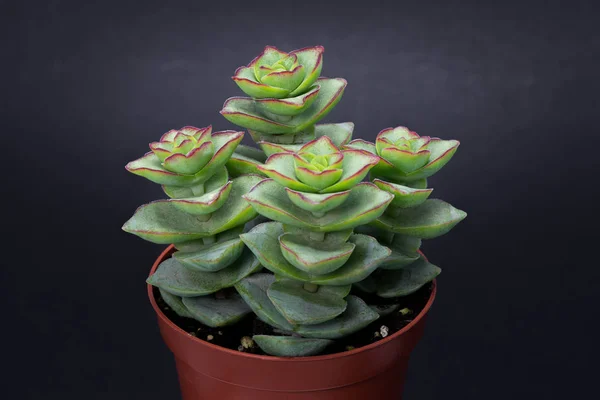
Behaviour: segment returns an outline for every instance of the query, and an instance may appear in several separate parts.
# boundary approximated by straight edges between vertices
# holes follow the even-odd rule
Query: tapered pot
[[[366,400],[370,399],[391,400],[401,399],[410,354],[422,335],[426,316],[435,298],[437,285],[434,280],[431,295],[424,309],[402,330],[372,344],[346,352],[320,356],[287,358],[249,354],[231,350],[207,342],[190,335],[168,319],[156,304],[151,284],[147,288],[150,301],[157,315],[161,335],[175,358],[183,400]],[[154,263],[150,274],[154,273],[160,263],[169,257],[174,250],[173,246],[169,246]]]

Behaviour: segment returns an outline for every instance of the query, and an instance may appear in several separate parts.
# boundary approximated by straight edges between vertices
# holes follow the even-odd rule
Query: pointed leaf
[[[354,127],[354,123],[350,122],[343,123],[317,124],[315,127],[315,137],[318,138],[325,136],[329,137],[336,146],[340,148],[346,144],[351,140]]]
[[[258,335],[254,335],[253,339],[262,350],[269,355],[281,357],[304,357],[319,354],[330,344],[334,342],[332,340],[324,339],[319,339],[303,338],[291,336],[280,336]]]
[[[251,98],[232,97],[226,101],[220,113],[231,122],[237,125],[266,134],[288,134],[301,132],[313,125],[318,121],[326,116],[339,101],[343,93],[347,83],[344,79],[338,78],[331,79],[327,78],[317,80],[317,84],[320,88],[319,94],[313,104],[302,113],[296,116],[291,120],[285,123],[275,122],[263,116],[257,109],[255,102]],[[275,96],[266,96],[271,97],[282,98]]]
[[[291,233],[285,233],[279,237],[280,249],[285,259],[294,266],[299,269],[313,275],[323,275],[335,271],[347,262],[355,247],[354,243],[345,243],[341,244],[324,241],[322,242],[311,240],[308,237]]]
[[[172,294],[183,297],[189,297],[202,296],[216,292],[224,288],[230,287],[245,277],[259,270],[261,267],[257,259],[253,256],[251,252],[247,251],[242,255],[237,262],[226,268],[216,272],[210,272],[194,271],[186,267],[174,258],[169,258],[161,263],[155,273],[147,279],[147,283],[162,289]]]
[[[392,147],[386,147],[380,152],[380,156],[384,158],[391,163],[398,169],[406,174],[411,173],[427,164],[431,153],[427,150],[422,150],[416,153]]]
[[[292,203],[283,187],[271,179],[267,179],[254,186],[244,198],[261,214],[273,220],[307,229],[314,231],[327,232],[348,229],[365,224],[380,216],[394,197],[390,194],[379,189],[375,185],[368,183],[362,183],[355,186],[351,191],[343,206],[327,212],[323,217],[316,217],[311,213],[296,206]]]
[[[212,296],[189,297],[183,298],[183,303],[191,314],[193,318],[208,326],[213,328],[231,325],[237,322],[252,311],[239,294],[236,293],[225,299],[217,299]]]
[[[232,78],[234,81],[243,92],[249,96],[255,98],[283,98],[289,96],[290,90],[282,88],[270,86],[270,85],[261,83],[257,81],[254,75],[254,69],[247,67],[240,67]]]
[[[270,72],[265,75],[261,78],[261,82],[270,86],[276,87],[288,90],[294,90],[301,83],[305,76],[305,70],[302,65],[298,65],[293,69],[289,71],[276,71]],[[293,97],[293,95],[288,95],[289,97]]]
[[[352,188],[358,183],[362,181],[368,173],[370,169],[379,163],[379,157],[367,152],[359,150],[344,150],[343,153],[344,157],[342,166],[343,174],[337,183],[322,190],[321,193],[329,193],[338,192]]]
[[[223,206],[213,213],[208,221],[200,221],[196,218],[180,210],[172,204],[170,200],[160,200],[139,207],[134,214],[124,225],[122,229],[149,241],[160,244],[178,243],[214,235],[244,224],[258,215],[253,209],[241,196],[264,178],[254,175],[244,175],[233,180],[231,192],[227,200]]]
[[[203,239],[196,239],[194,240],[186,241],[175,244],[175,248],[179,251],[184,252],[192,252],[199,251],[203,249],[208,248]],[[233,239],[238,239],[240,234],[244,233],[245,225],[241,225],[220,233],[216,235],[216,242],[221,243]]]
[[[391,205],[402,208],[414,207],[421,204],[426,200],[434,189],[415,189],[410,187],[388,182],[378,179],[374,179],[373,182],[377,187],[394,195],[394,199],[391,204]]]
[[[298,190],[306,192],[314,192],[318,190],[300,181],[296,177],[294,159],[294,155],[289,153],[278,153],[280,154],[275,154],[269,157],[264,165],[258,166],[258,169],[265,175],[274,180],[281,185],[294,190]]]
[[[294,90],[290,94],[291,97],[305,92],[319,77],[322,69],[324,48],[321,46],[316,46],[295,50],[289,54],[297,56],[299,64],[304,66],[305,70],[305,77],[301,84]]]
[[[314,213],[325,213],[333,209],[338,207],[346,201],[350,193],[350,190],[340,192],[324,194],[305,193],[286,188],[286,192],[291,202],[302,209]]]
[[[211,272],[218,271],[234,263],[241,255],[244,249],[244,245],[240,237],[206,246],[199,250],[189,252],[177,251],[172,256],[185,266],[193,270]]]
[[[379,314],[374,311],[361,299],[355,296],[351,295],[346,298],[347,304],[347,308],[345,312],[333,319],[323,323],[314,325],[302,325],[297,328],[296,332],[308,338],[337,339],[349,335],[362,329],[379,318]]]
[[[377,288],[377,295],[381,297],[388,298],[393,297],[406,296],[415,292],[423,286],[431,281],[440,274],[441,270],[440,268],[428,262],[423,258],[421,258],[403,269],[385,271],[383,270],[376,276]]]
[[[187,154],[176,153],[166,158],[163,163],[164,168],[170,171],[181,174],[193,175],[202,169],[209,161],[213,157],[214,151],[214,144],[211,142],[205,142],[198,147],[193,149]],[[193,145],[191,141],[186,141],[188,142]]]
[[[319,290],[313,293],[308,291],[303,288],[303,283],[291,280],[280,280],[273,283],[267,291],[267,295],[280,313],[293,325],[303,324],[310,325],[324,322],[336,317],[346,309],[346,302],[341,295],[340,297],[337,293]]]
[[[183,303],[181,297],[173,295],[159,288],[159,291],[164,302],[178,315],[182,317],[189,318],[193,318],[192,314],[188,310]]]
[[[278,329],[289,331],[293,329],[292,325],[279,313],[267,295],[267,291],[270,286],[275,280],[274,275],[266,273],[256,273],[245,278],[235,285],[236,289],[260,320]]]
[[[314,86],[308,91],[300,96],[279,99],[271,98],[261,99],[257,99],[256,103],[259,109],[276,115],[287,116],[294,116],[300,114],[312,105],[316,99],[320,90],[320,86]]]
[[[207,192],[210,192],[224,186],[229,180],[229,175],[226,168],[222,167],[205,182],[185,187],[177,186],[171,186],[163,185],[162,188],[165,193],[171,198],[179,199],[199,196]]]
[[[175,207],[182,211],[192,215],[203,215],[211,213],[222,207],[226,201],[232,189],[232,181],[229,181],[227,184],[213,191],[207,193],[202,196],[178,199],[172,199],[171,202]]]
[[[439,199],[428,199],[422,204],[415,207],[403,209],[396,209],[397,213],[393,216],[388,214],[384,214],[373,222],[374,226],[400,234],[426,239],[434,238],[442,235],[448,232],[457,224],[465,218],[467,214],[463,211],[455,208],[449,204]]]
[[[295,170],[296,176],[300,181],[306,184],[311,187],[320,191],[324,189],[328,188],[334,184],[339,181],[344,171],[340,169],[330,169],[322,171],[315,171],[307,168],[301,167],[297,167]]]
[[[376,155],[378,154],[376,149],[375,144],[372,143],[362,139],[356,139],[349,142],[346,146],[345,144],[345,148],[350,149],[354,149],[366,151],[372,154]]]

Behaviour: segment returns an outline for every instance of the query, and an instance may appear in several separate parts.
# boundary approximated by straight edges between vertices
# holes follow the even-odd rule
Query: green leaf
[[[195,270],[210,272],[218,271],[230,265],[240,257],[244,249],[244,245],[240,237],[206,246],[203,248],[192,252],[176,251],[173,255],[179,262],[190,269]]]
[[[317,291],[313,293],[308,291],[303,288],[303,283],[292,280],[279,280],[271,284],[267,291],[268,297],[282,315],[293,325],[304,324],[309,325],[321,323],[329,320],[341,314],[346,308],[346,301],[343,299],[350,290],[349,284],[344,292],[327,290],[326,286],[319,287]]]
[[[399,304],[387,304],[385,305],[369,305],[370,308],[374,311],[378,313],[380,317],[383,317],[389,315],[395,311],[399,308]]]
[[[200,221],[193,216],[180,210],[172,204],[170,200],[160,200],[139,207],[134,214],[124,225],[122,229],[149,241],[160,244],[178,243],[214,235],[244,224],[258,215],[253,209],[241,196],[264,178],[254,175],[244,175],[233,180],[231,192],[227,200],[223,206],[213,213],[208,221]]]
[[[262,350],[269,355],[281,357],[302,357],[315,355],[323,351],[329,344],[333,343],[333,340],[323,339],[317,339],[303,338],[291,336],[280,336],[256,335],[252,338]]]
[[[346,201],[350,193],[350,190],[334,193],[322,194],[306,193],[286,188],[287,195],[291,202],[302,209],[310,212],[314,214],[323,214],[333,209],[338,207]]]
[[[253,98],[283,98],[288,96],[291,90],[275,87],[258,82],[255,77],[253,68],[245,67],[239,67],[232,79],[244,93]]]
[[[192,215],[203,215],[212,213],[222,207],[228,198],[232,188],[232,181],[230,181],[220,188],[197,197],[193,197],[178,199],[173,199],[169,201],[177,208],[182,211]]]
[[[263,174],[257,167],[266,161],[266,155],[259,149],[239,144],[236,150],[226,164],[227,168],[232,175],[232,177],[237,177],[246,174]]]
[[[375,185],[368,183],[362,183],[355,186],[351,191],[343,207],[331,210],[321,217],[316,217],[311,213],[294,205],[289,198],[285,189],[272,179],[266,179],[255,186],[244,197],[257,212],[273,220],[307,229],[314,231],[327,232],[348,229],[365,224],[381,216],[386,207],[393,199],[392,195],[379,189]]]
[[[391,205],[402,208],[414,207],[421,204],[426,200],[434,189],[415,189],[410,187],[383,181],[379,179],[374,179],[373,182],[377,187],[394,195],[394,199],[391,204]]]
[[[159,288],[160,293],[162,298],[169,307],[178,315],[182,317],[190,318],[194,318],[190,312],[185,306],[182,301],[181,297],[173,295],[166,291]]]
[[[354,149],[366,151],[371,153],[375,155],[377,155],[377,151],[375,146],[376,145],[372,143],[361,139],[355,139],[350,142],[346,145],[344,147],[348,149]]]
[[[324,48],[321,46],[316,46],[314,47],[308,47],[290,52],[290,55],[296,55],[299,64],[304,66],[305,70],[305,77],[301,84],[294,90],[290,94],[291,97],[303,93],[315,83],[319,77],[322,69]]]
[[[229,179],[227,168],[223,167],[219,170],[205,182],[186,187],[162,185],[162,190],[171,198],[177,199],[182,198],[187,198],[199,196],[217,189],[228,183]]]
[[[214,155],[202,169],[195,174],[191,175],[180,174],[166,170],[161,164],[160,160],[154,153],[150,152],[138,159],[127,164],[125,169],[137,175],[142,176],[158,184],[172,186],[192,186],[196,184],[203,183],[209,179],[222,168],[244,136],[244,132],[226,131],[221,131],[213,134],[211,139],[215,149]]]
[[[344,157],[342,166],[343,174],[337,183],[322,190],[321,193],[332,193],[350,189],[358,183],[361,182],[368,173],[370,169],[378,163],[379,157],[376,156],[364,151],[358,150],[344,150],[343,153]]]
[[[302,325],[297,328],[296,332],[308,338],[337,339],[346,336],[362,329],[379,318],[378,313],[374,311],[361,299],[355,296],[351,295],[346,298],[347,304],[346,311],[337,317],[329,321],[314,325]]]
[[[182,252],[193,252],[201,250],[213,245],[212,243],[207,246],[203,239],[196,239],[194,240],[186,241],[175,244],[176,249]],[[216,235],[216,242],[224,242],[233,239],[238,239],[240,234],[244,232],[245,225],[241,225],[220,233]]]
[[[305,70],[303,66],[299,65],[292,70],[288,71],[276,71],[270,72],[266,74],[261,78],[261,82],[268,85],[275,87],[282,88],[290,91],[298,87],[304,78],[305,74]],[[290,95],[291,98],[294,95]]]
[[[252,311],[239,294],[236,293],[225,299],[217,299],[212,296],[188,297],[183,299],[183,303],[192,315],[193,318],[208,326],[213,328],[231,325],[237,322]]]
[[[329,169],[322,171],[316,171],[300,166],[295,169],[295,173],[298,180],[308,185],[312,188],[316,189],[320,191],[328,188],[340,180],[343,173],[342,169]]]
[[[293,117],[291,120],[284,123],[273,121],[263,116],[258,109],[254,101],[250,98],[231,97],[224,104],[221,114],[229,121],[239,126],[267,134],[289,134],[301,132],[313,125],[318,121],[326,116],[339,101],[343,93],[347,83],[344,79],[338,78],[331,79],[327,78],[317,80],[317,84],[320,88],[319,94],[313,104],[302,113]],[[264,96],[267,97],[281,98],[285,96]]]
[[[183,297],[189,297],[202,296],[216,292],[224,288],[230,287],[245,277],[259,270],[261,267],[257,259],[250,252],[246,250],[235,264],[216,272],[210,272],[194,271],[184,266],[174,258],[169,258],[161,263],[155,273],[147,279],[148,283],[172,294]]]
[[[449,204],[439,199],[429,199],[419,206],[403,209],[396,209],[397,213],[393,216],[386,213],[373,222],[374,226],[393,232],[425,239],[431,239],[442,235],[448,232],[457,224],[465,218],[467,214],[463,211],[455,208]]]
[[[201,170],[209,161],[213,157],[214,151],[214,144],[211,142],[204,142],[198,147],[192,150],[187,154],[176,153],[171,155],[164,160],[163,165],[164,168],[175,173],[192,175]]]
[[[277,310],[267,295],[267,291],[270,286],[275,280],[274,275],[266,273],[257,273],[247,277],[235,284],[236,289],[260,320],[278,329],[288,331],[292,331],[293,327]]]
[[[393,297],[406,296],[415,292],[423,286],[431,281],[440,274],[441,270],[440,268],[428,262],[423,257],[403,269],[394,270],[380,270],[375,278],[377,287],[377,295],[384,298],[389,298]]]
[[[317,139],[321,137],[326,136],[330,138],[335,145],[339,148],[345,145],[351,140],[354,127],[354,123],[350,122],[343,123],[339,123],[319,124],[315,126],[315,138]]]
[[[354,251],[346,263],[341,267],[333,272],[317,276],[313,276],[295,267],[285,259],[281,251],[278,239],[283,233],[282,225],[274,222],[269,222],[258,225],[248,232],[240,236],[249,249],[254,253],[264,267],[277,274],[287,278],[322,285],[341,286],[351,284],[363,280],[375,270],[379,264],[385,260],[391,253],[388,248],[380,245],[377,240],[369,236],[357,234],[350,236],[349,241],[355,245]]]
[[[335,271],[347,262],[355,247],[354,243],[332,243],[328,241],[319,241],[311,240],[306,236],[289,233],[285,233],[279,237],[280,249],[285,259],[295,267],[312,275],[323,275]]]
[[[392,147],[386,147],[381,150],[380,155],[395,166],[396,168],[404,173],[411,173],[427,164],[431,153],[427,150],[422,150],[416,153]]]
[[[315,86],[310,90],[300,96],[281,99],[270,98],[264,99],[259,99],[255,100],[257,106],[261,111],[283,116],[294,116],[303,112],[313,104],[317,97],[320,90],[320,86]]]

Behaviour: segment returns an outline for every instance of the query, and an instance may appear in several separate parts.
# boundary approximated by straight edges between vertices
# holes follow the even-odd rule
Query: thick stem
[[[197,184],[191,187],[192,192],[194,195],[195,196],[200,196],[204,194],[205,192],[205,188],[204,183],[199,183],[201,184]]]
[[[306,281],[303,285],[304,290],[313,293],[317,292],[319,285],[313,283],[307,282]]]
[[[324,241],[325,235],[325,233],[323,232],[315,232],[311,231],[310,233],[309,231],[309,239],[316,241]]]

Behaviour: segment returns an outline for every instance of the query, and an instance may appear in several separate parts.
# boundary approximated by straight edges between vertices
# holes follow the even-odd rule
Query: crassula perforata
[[[426,260],[419,251],[422,241],[445,234],[467,215],[432,195],[426,181],[450,160],[458,148],[458,141],[421,136],[402,126],[381,130],[374,143],[359,139],[351,140],[354,126],[351,122],[316,124],[335,107],[345,90],[346,80],[321,77],[324,49],[319,46],[284,52],[268,45],[258,57],[236,71],[232,79],[247,96],[227,99],[220,114],[236,125],[247,129],[259,148],[240,145],[244,132],[232,131],[212,132],[211,128],[186,127],[166,132],[159,141],[150,143],[150,152],[126,166],[129,171],[161,185],[168,198],[141,206],[122,229],[155,243],[175,245],[177,251],[148,278],[148,283],[158,288],[164,301],[180,316],[195,319],[211,327],[231,326],[244,318],[257,318],[272,327],[273,334],[254,335],[253,340],[265,353],[276,356],[308,356],[322,353],[332,342],[363,329],[383,315],[395,311],[394,307],[378,308],[363,299],[409,296],[439,275],[440,269]]]

